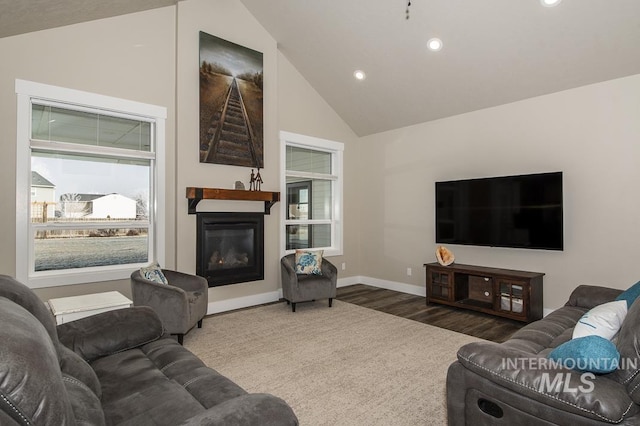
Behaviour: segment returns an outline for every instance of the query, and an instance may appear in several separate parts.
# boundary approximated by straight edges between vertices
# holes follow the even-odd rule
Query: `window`
[[[164,262],[164,241],[162,237],[164,204],[163,189],[165,108],[52,86],[17,80],[16,91],[18,98],[18,123],[16,191],[18,203],[16,211],[16,276],[33,287],[40,287],[128,278],[133,270],[152,261]]]
[[[289,253],[297,249],[323,249],[326,255],[342,255],[342,161],[343,147],[342,143],[285,132],[281,132],[281,154],[283,167],[281,188],[286,188],[286,195],[282,204],[283,230],[283,253]]]

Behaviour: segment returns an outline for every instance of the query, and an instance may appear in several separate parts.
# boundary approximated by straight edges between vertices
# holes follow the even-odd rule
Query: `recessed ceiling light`
[[[353,74],[356,79],[359,80],[363,80],[366,78],[366,74],[361,70],[355,70]]]
[[[542,5],[545,7],[553,7],[558,5],[561,1],[562,0],[540,0]]]
[[[438,38],[431,38],[427,43],[427,47],[432,51],[439,51],[442,49],[443,45],[442,41]]]

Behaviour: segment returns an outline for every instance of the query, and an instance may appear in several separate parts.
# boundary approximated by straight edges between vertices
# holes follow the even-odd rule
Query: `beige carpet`
[[[205,318],[202,329],[193,329],[185,338],[185,346],[201,358],[207,365],[225,375],[250,392],[266,392],[279,396],[291,405],[303,426],[332,425],[446,425],[445,380],[447,367],[455,359],[457,349],[464,344],[479,339],[335,300],[333,308],[328,308],[326,301],[298,304],[294,314],[285,302]]]

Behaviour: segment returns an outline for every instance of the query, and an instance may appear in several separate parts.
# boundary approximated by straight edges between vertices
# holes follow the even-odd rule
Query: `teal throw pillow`
[[[610,341],[602,337],[595,335],[591,335],[570,340],[557,347],[549,354],[548,358],[570,369],[586,372],[590,372],[599,374],[610,373],[618,368],[620,359],[620,354],[614,344]]]
[[[622,293],[614,300],[625,300],[627,303],[627,307],[630,308],[633,303],[640,295],[640,280],[638,282]]]
[[[307,274],[322,275],[321,268],[322,262],[323,250],[314,251],[296,250],[295,254],[296,272],[298,274]]]
[[[167,285],[168,281],[162,271],[160,267],[157,263],[154,263],[149,266],[141,268],[140,271],[141,275],[146,279],[158,283]]]

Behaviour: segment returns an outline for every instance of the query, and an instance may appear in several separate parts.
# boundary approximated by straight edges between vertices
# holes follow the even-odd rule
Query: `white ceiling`
[[[542,7],[539,0],[412,0],[409,20],[405,19],[406,0],[340,0],[332,1],[270,0],[240,0],[277,41],[280,50],[358,135],[366,135],[615,78],[640,73],[640,0],[564,0],[554,8]],[[436,53],[426,50],[426,41],[437,36],[445,43],[443,49]],[[353,71],[357,69],[365,70],[367,79],[359,82],[354,80]]]
[[[10,36],[83,22],[147,10],[176,4],[180,0],[0,0],[0,38]]]
[[[554,8],[543,8],[538,0],[412,0],[409,20],[405,19],[406,0],[240,0],[277,41],[279,49],[357,134],[362,136],[606,80],[640,73],[640,0],[564,0]],[[0,37],[175,4],[179,0],[0,0]],[[426,50],[426,41],[437,36],[444,41],[444,48],[437,53]],[[356,81],[352,74],[356,69],[363,69],[368,77],[363,81]]]

